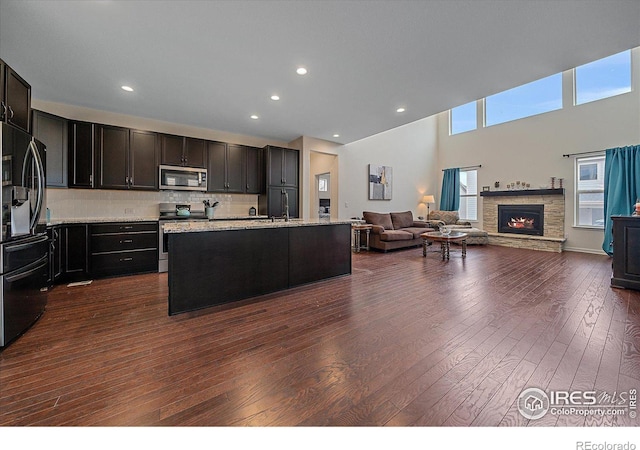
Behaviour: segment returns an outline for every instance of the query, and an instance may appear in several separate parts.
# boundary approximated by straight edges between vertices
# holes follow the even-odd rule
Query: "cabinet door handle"
[[[124,262],[131,261],[134,259],[132,257],[128,257],[126,258],[120,258],[120,262]]]
[[[127,175],[125,178],[125,184],[128,185],[129,185],[129,178]]]
[[[8,111],[10,112],[10,116],[8,118],[9,120],[13,119],[14,115],[14,111],[12,110],[11,106],[8,106]]]
[[[7,111],[7,106],[4,102],[0,102],[0,106],[2,107],[2,111],[0,111],[0,118],[2,118],[6,117]]]
[[[119,229],[122,230],[128,230],[133,229],[133,226],[120,226]]]
[[[120,244],[128,244],[133,243],[133,240],[131,239],[126,239],[124,240],[120,240]]]

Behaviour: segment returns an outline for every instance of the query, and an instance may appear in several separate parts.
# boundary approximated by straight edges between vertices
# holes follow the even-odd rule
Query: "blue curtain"
[[[444,172],[442,186],[442,190],[440,198],[440,210],[449,211],[456,211],[459,209],[460,199],[460,168],[452,168],[450,169],[445,169]]]
[[[633,213],[635,201],[640,197],[640,145],[606,149],[605,164],[604,195],[605,232],[602,248],[608,255],[613,255],[612,242],[612,223],[611,216],[620,215],[629,215]]]

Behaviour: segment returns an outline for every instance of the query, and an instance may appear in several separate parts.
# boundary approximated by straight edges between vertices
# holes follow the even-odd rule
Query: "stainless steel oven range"
[[[159,221],[159,244],[158,246],[159,252],[158,273],[168,272],[168,238],[164,231],[164,225],[168,223],[191,221],[208,221],[202,204],[194,204],[160,203],[159,208],[160,212]]]

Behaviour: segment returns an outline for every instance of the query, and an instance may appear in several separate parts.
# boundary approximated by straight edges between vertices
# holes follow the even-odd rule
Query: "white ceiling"
[[[32,84],[35,98],[288,142],[302,135],[343,143],[351,142],[446,110],[452,107],[640,45],[640,0],[498,0],[332,1],[328,0],[248,1],[55,1],[0,0],[0,57]],[[309,72],[304,78],[294,73],[299,64],[307,67]],[[136,88],[131,95],[119,89],[124,83]],[[269,100],[273,92],[281,96],[280,102]],[[399,106],[407,108],[405,113],[395,113]],[[260,115],[258,120],[249,119],[252,114]]]

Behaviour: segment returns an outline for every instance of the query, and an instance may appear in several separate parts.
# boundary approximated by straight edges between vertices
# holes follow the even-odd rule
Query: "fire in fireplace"
[[[544,230],[544,204],[535,204],[533,205],[498,205],[498,232],[503,233],[509,233],[524,234],[538,236],[543,236]]]

